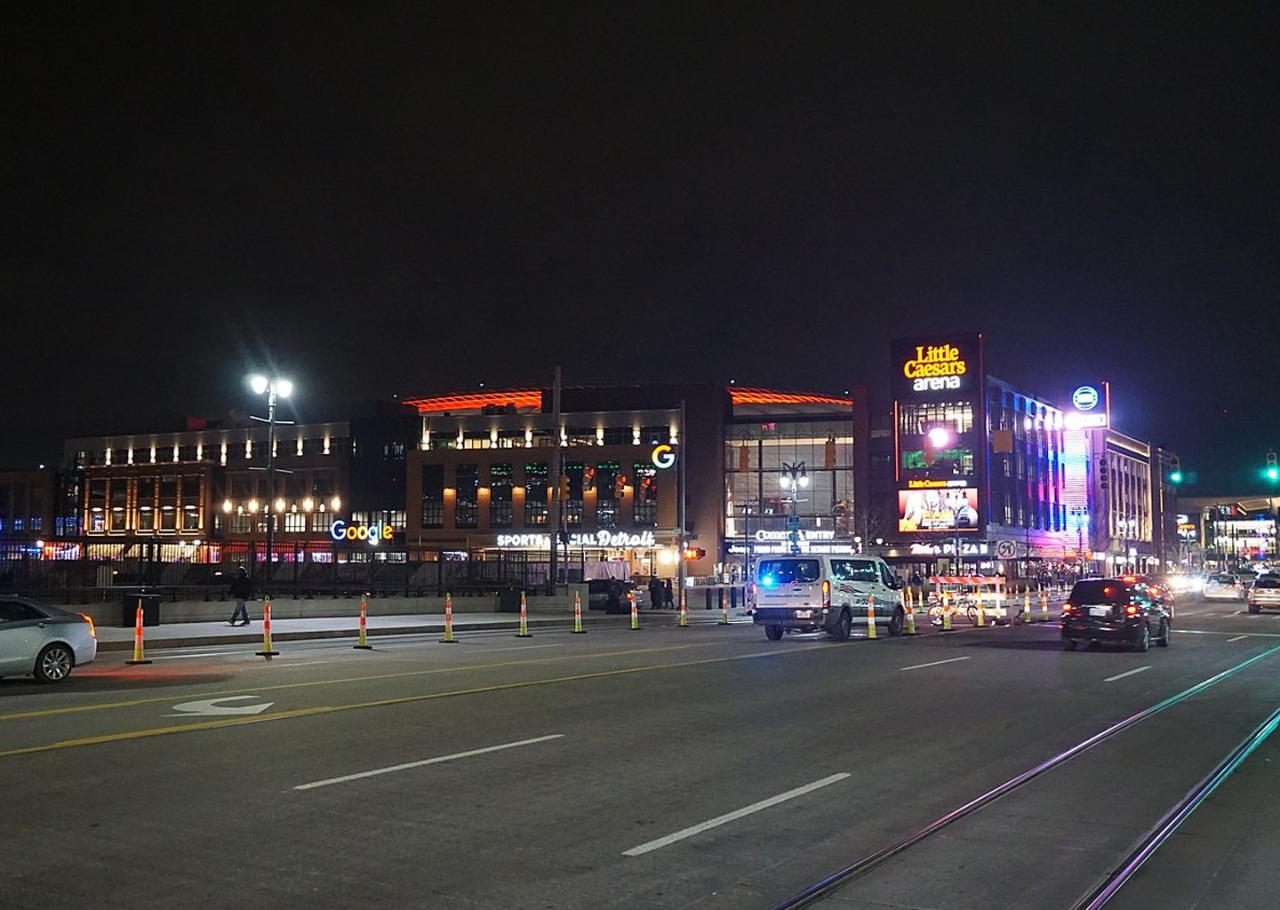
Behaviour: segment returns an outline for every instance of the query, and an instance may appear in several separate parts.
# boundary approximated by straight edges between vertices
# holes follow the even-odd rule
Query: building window
[[[200,500],[201,480],[199,476],[184,476],[181,480],[182,531],[195,531],[200,529]]]
[[[601,462],[595,468],[596,508],[596,525],[603,528],[616,528],[620,504],[626,479],[616,462]]]
[[[657,471],[653,465],[640,462],[636,462],[633,466],[635,481],[635,490],[633,498],[633,522],[638,527],[656,527],[658,494],[656,480]]]
[[[441,529],[444,525],[444,467],[440,464],[423,464],[421,472],[422,487],[421,498],[421,527],[425,529]]]
[[[151,477],[138,478],[137,485],[137,521],[136,526],[139,531],[152,532],[156,530],[156,495],[157,487],[155,478]]]
[[[513,492],[513,469],[510,463],[490,465],[490,526],[496,528],[512,528],[513,516],[512,496]]]
[[[304,533],[307,529],[307,513],[287,512],[284,515],[284,531],[292,533]]]
[[[548,501],[547,497],[548,471],[547,463],[546,462],[525,464],[525,485],[524,526],[529,527],[541,527],[546,525],[548,520]]]
[[[125,531],[128,525],[126,508],[128,488],[125,478],[114,478],[110,484],[110,506],[109,529],[113,531]]]
[[[95,533],[103,533],[106,529],[106,479],[94,479],[89,482],[88,493],[88,502],[89,514],[87,520],[87,531]]]
[[[456,491],[455,528],[477,528],[478,510],[479,470],[476,464],[469,465],[458,465],[456,469]]]
[[[564,472],[568,479],[568,496],[564,504],[564,520],[566,527],[581,527],[583,516],[583,505],[585,472],[583,463],[566,463]]]
[[[166,477],[161,479],[160,486],[160,531],[173,531],[177,529],[178,489],[178,482],[176,477]]]

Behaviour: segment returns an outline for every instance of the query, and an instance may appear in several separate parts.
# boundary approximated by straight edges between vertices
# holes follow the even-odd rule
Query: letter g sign
[[[651,456],[651,460],[654,466],[659,469],[667,469],[673,466],[675,462],[676,456],[672,446],[664,444],[655,447],[652,452]]]

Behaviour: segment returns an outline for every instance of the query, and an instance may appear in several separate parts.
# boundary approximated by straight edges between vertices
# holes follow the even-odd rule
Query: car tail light
[[[1068,615],[1072,613],[1073,609],[1073,605],[1069,602],[1063,604],[1062,608],[1062,612],[1064,615]]]
[[[821,592],[822,590],[822,606],[824,610],[829,610],[831,603],[831,588],[830,581],[825,578],[822,582]]]
[[[1138,613],[1138,606],[1131,604],[1125,606],[1125,611],[1126,615],[1133,616]]]
[[[96,628],[93,619],[88,615],[84,613],[80,613],[78,614],[88,623],[90,636],[96,640]]]

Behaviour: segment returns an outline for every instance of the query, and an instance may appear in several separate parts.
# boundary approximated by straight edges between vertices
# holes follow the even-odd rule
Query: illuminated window
[[[569,481],[568,497],[564,504],[564,520],[567,527],[578,527],[582,526],[585,469],[582,463],[575,462],[565,464],[564,472]]]
[[[544,462],[530,463],[525,465],[525,483],[524,526],[529,527],[540,527],[546,525],[548,518],[547,486],[548,482],[548,465]]]
[[[477,528],[478,509],[479,469],[476,464],[456,466],[455,528]]]
[[[490,465],[490,526],[496,528],[511,528],[513,520],[513,506],[512,502],[513,486],[513,469],[510,463]]]
[[[139,478],[137,482],[137,522],[136,527],[141,531],[154,531],[157,525],[156,520],[156,493],[157,489],[156,478]]]
[[[617,528],[618,517],[622,479],[619,465],[615,462],[602,462],[597,465],[595,473],[596,503],[596,522],[600,528]]]
[[[656,527],[658,490],[656,476],[658,470],[650,463],[636,462],[633,466],[634,477],[633,514],[633,522],[638,527]]]

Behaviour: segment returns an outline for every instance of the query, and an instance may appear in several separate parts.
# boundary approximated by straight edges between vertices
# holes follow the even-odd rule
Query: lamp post
[[[810,481],[808,475],[805,461],[800,461],[792,464],[782,463],[779,482],[783,489],[789,491],[790,514],[788,519],[790,551],[794,554],[801,552],[799,541],[799,522],[797,510],[798,500],[797,496],[799,489],[808,487]]]
[[[273,532],[276,515],[283,511],[283,500],[277,496],[274,482],[275,472],[275,430],[277,423],[289,424],[293,421],[276,421],[277,400],[289,398],[294,390],[291,380],[280,378],[269,379],[256,373],[247,380],[255,395],[267,394],[268,417],[264,418],[254,416],[250,419],[266,423],[268,427],[267,456],[267,492],[263,499],[263,509],[266,520],[266,538],[267,586],[271,583],[272,571]],[[262,592],[269,596],[269,591]]]

